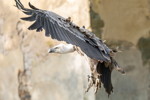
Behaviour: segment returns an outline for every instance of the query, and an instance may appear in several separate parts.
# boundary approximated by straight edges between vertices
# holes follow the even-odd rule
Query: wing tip
[[[24,6],[23,5],[20,1],[21,0],[15,0],[16,4],[15,7],[16,7],[21,10],[24,10]]]
[[[30,8],[34,9],[35,10],[40,10],[34,6],[29,2],[28,4]]]

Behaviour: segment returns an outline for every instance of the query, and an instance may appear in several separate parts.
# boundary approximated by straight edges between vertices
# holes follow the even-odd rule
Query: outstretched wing
[[[70,23],[69,19],[66,19],[52,12],[44,10],[41,10],[35,7],[29,3],[29,7],[30,5],[31,9],[24,8],[24,7],[19,0],[15,0],[16,2],[16,7],[26,14],[30,16],[29,17],[21,18],[22,20],[29,21],[34,21],[34,23],[27,29],[31,30],[35,30],[38,32],[43,30],[44,28],[45,32],[46,37],[47,36],[51,36],[52,39],[56,39],[60,41],[66,41],[66,42],[74,45],[79,46],[84,53],[91,58],[98,60],[105,61],[110,61],[109,53],[109,49],[100,39],[96,40],[93,39],[88,37],[86,34],[83,33],[88,32],[88,34],[94,34],[84,28],[81,28],[77,26],[71,22]],[[101,48],[103,49],[100,49]],[[105,51],[107,52],[104,52]]]

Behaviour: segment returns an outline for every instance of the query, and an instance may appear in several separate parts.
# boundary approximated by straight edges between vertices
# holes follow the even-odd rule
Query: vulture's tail
[[[111,62],[110,63],[102,62],[103,63],[99,62],[98,61],[97,67],[98,68],[96,68],[98,73],[101,75],[100,78],[101,82],[102,82],[105,89],[108,94],[108,96],[113,92],[113,88],[111,80],[111,74],[113,69],[115,69],[120,72],[120,73],[125,74],[125,72],[118,64],[115,59],[111,57]]]
[[[108,94],[108,96],[113,92],[113,88],[111,80],[111,76],[112,68],[111,70],[109,66],[105,66],[105,65],[104,61],[103,63],[99,62],[97,66],[97,72],[102,75],[99,77],[101,78],[101,82],[102,82],[105,89]]]

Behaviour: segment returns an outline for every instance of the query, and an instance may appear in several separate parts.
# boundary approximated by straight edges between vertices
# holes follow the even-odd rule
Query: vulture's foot
[[[94,84],[95,83],[94,78],[93,76],[88,75],[88,86],[85,92],[88,92],[90,89]]]
[[[101,88],[101,84],[100,77],[97,77],[97,78],[91,75],[92,76],[88,75],[88,86],[85,92],[88,92],[93,85],[95,89],[95,93],[97,93],[98,89]]]
[[[101,87],[101,83],[100,76],[98,76],[98,79],[97,77],[94,85],[95,85],[95,95],[97,93],[98,89],[102,88]]]
[[[118,71],[123,74],[125,74],[125,72],[123,68],[117,66],[116,69]]]

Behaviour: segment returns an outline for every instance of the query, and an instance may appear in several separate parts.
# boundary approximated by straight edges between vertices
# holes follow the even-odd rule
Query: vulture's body
[[[31,30],[35,30],[38,32],[43,30],[44,28],[45,32],[45,35],[51,37],[52,39],[56,39],[59,41],[64,41],[69,44],[62,44],[54,47],[49,50],[50,53],[67,53],[75,51],[77,51],[82,55],[83,53],[87,55],[91,60],[95,64],[91,64],[91,74],[89,77],[89,85],[87,91],[91,88],[89,87],[95,86],[96,90],[96,91],[101,87],[101,83],[102,83],[107,93],[109,94],[113,91],[113,87],[111,81],[111,73],[113,68],[115,68],[123,73],[123,71],[118,65],[111,55],[114,53],[113,50],[112,50],[105,45],[102,40],[95,36],[95,34],[94,34],[83,27],[79,27],[73,23],[72,23],[70,18],[66,19],[52,12],[44,10],[39,9],[35,7],[29,3],[30,9],[25,8],[19,0],[15,0],[16,2],[16,7],[26,14],[30,16],[29,17],[21,18],[22,20],[29,21],[34,21],[34,23],[27,29]]]

